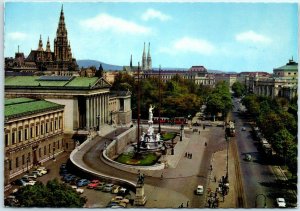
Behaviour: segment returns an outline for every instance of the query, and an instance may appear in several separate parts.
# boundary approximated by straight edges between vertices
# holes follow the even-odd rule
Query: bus
[[[160,117],[160,123],[163,124],[168,124],[170,122],[170,118],[166,117]],[[153,117],[153,122],[154,124],[158,124],[159,122],[159,117]]]

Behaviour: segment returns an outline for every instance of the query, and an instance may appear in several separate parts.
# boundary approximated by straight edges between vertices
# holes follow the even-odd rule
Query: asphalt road
[[[272,166],[267,163],[265,158],[262,153],[257,150],[257,143],[253,140],[250,132],[251,128],[249,124],[246,120],[241,118],[237,112],[238,104],[235,100],[234,104],[235,106],[232,116],[235,121],[236,133],[236,137],[232,138],[237,142],[241,172],[243,180],[244,193],[246,198],[246,208],[254,208],[256,203],[258,207],[263,207],[265,202],[264,201],[264,195],[266,198],[266,206],[270,208],[274,207],[275,203],[275,199],[273,198],[271,193],[280,192],[276,187],[268,184],[274,183],[276,178],[272,170]],[[252,161],[245,161],[245,154],[250,154],[252,157]],[[242,127],[246,127],[246,131],[241,130]]]

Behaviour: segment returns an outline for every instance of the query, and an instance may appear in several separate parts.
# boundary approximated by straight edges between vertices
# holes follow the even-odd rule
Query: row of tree
[[[264,135],[272,145],[277,154],[281,156],[285,161],[290,170],[295,175],[297,171],[297,108],[297,100],[293,100],[290,102],[284,98],[276,98],[272,99],[268,97],[264,97],[251,94],[243,98],[242,102],[246,107],[248,111],[255,119],[258,126],[262,131]]]
[[[230,110],[232,106],[228,84],[224,82],[218,83],[215,88],[200,85],[196,85],[193,81],[183,78],[177,74],[174,77],[166,82],[160,82],[158,77],[156,78],[148,78],[140,80],[140,88],[141,118],[148,118],[148,110],[150,103],[156,107],[154,111],[154,116],[158,116],[159,100],[159,91],[161,98],[161,106],[160,108],[161,116],[170,118],[175,117],[183,117],[194,116],[200,109],[203,104],[207,104],[207,108],[206,112],[211,115],[217,115],[218,113],[225,114]],[[121,72],[115,77],[115,80],[112,86],[112,90],[120,91],[123,90],[130,90],[132,93],[132,102],[133,118],[137,118],[137,102],[138,86],[137,79],[127,73]]]
[[[32,186],[27,186],[23,187],[17,192],[16,197],[21,207],[39,207],[62,208],[82,208],[86,202],[86,198],[82,197],[73,189],[69,186],[63,183],[61,183],[56,179],[47,182],[46,186],[43,183],[39,182]]]

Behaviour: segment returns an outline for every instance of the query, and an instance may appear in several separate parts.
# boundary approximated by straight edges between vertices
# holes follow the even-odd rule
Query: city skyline
[[[27,57],[31,49],[37,49],[40,34],[45,47],[49,36],[52,51],[60,10],[63,4],[66,25],[73,55],[77,60],[86,59],[91,59],[115,65],[129,65],[131,53],[133,57],[133,66],[141,62],[144,43],[151,42],[151,52],[153,67],[163,67],[188,68],[194,65],[203,65],[208,69],[240,72],[245,71],[261,71],[272,72],[273,68],[281,66],[293,57],[298,63],[298,12],[296,3],[162,3],[123,3],[95,2],[91,3],[75,2],[52,3],[46,2],[9,2],[5,4],[4,57],[12,57],[18,50],[18,44],[21,50]]]

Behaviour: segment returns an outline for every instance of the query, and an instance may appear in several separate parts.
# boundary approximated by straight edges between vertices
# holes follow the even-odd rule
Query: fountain
[[[163,146],[162,143],[163,142],[160,137],[160,133],[155,134],[154,132],[153,123],[153,110],[155,107],[151,105],[150,104],[149,113],[149,118],[148,122],[149,126],[147,130],[147,133],[143,132],[140,138],[140,144],[141,142],[140,150],[145,151],[160,151],[162,146]]]

